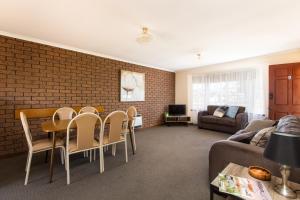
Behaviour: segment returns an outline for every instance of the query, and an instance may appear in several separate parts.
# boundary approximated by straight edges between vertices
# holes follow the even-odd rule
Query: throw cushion
[[[290,115],[288,115],[283,117],[279,120],[276,131],[279,132],[286,132],[295,134],[299,134],[300,132],[300,118],[296,116]]]
[[[223,117],[225,115],[227,108],[226,106],[221,106],[219,107],[214,111],[213,116],[218,117]]]
[[[276,127],[267,127],[269,128],[265,128],[261,130],[254,136],[250,142],[251,145],[262,147],[264,148],[266,145],[272,133],[275,131]]]
[[[235,118],[238,112],[239,108],[239,106],[229,106],[226,113],[226,116],[231,118]]]
[[[236,141],[236,142],[240,142],[244,143],[249,144],[252,139],[256,133],[257,132],[251,131],[239,130],[241,131],[239,131],[233,135],[228,138],[227,140]]]
[[[271,127],[277,122],[273,120],[252,120],[247,126],[244,130],[247,131],[252,131],[256,132],[261,131],[259,130],[266,128]]]

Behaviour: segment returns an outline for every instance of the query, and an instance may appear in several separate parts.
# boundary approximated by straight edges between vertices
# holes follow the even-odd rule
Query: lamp
[[[282,177],[282,184],[274,186],[274,190],[278,193],[289,198],[296,198],[297,194],[288,186],[288,180],[290,173],[291,166],[296,168],[300,167],[300,134],[298,135],[289,133],[285,133],[275,132],[271,136],[267,145],[264,152],[264,157],[280,164],[281,166],[280,170]]]

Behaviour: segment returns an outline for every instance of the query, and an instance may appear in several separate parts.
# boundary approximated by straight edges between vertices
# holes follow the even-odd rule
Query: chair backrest
[[[76,151],[85,150],[94,147],[95,129],[98,125],[99,129],[99,138],[102,131],[102,122],[101,118],[97,115],[93,113],[84,113],[78,115],[72,119],[68,125],[67,130],[67,136],[66,141],[67,150],[69,150],[69,148],[70,130],[74,127],[75,124],[76,128],[77,144]]]
[[[105,118],[103,125],[103,130],[100,139],[101,139],[100,142],[103,141],[104,126],[108,121],[109,120],[108,141],[110,143],[119,141],[120,139],[121,134],[127,129],[128,123],[128,119],[127,114],[123,111],[115,111],[111,113]]]
[[[81,108],[79,112],[79,114],[90,112],[89,113],[99,114],[98,110],[94,107],[90,106],[86,106],[86,107]]]
[[[24,132],[25,132],[25,136],[28,144],[29,149],[33,148],[32,147],[32,137],[28,123],[26,115],[22,112],[20,112],[20,117]]]
[[[58,116],[59,120],[66,120],[70,119],[69,120],[73,118],[73,115],[77,115],[76,111],[72,108],[68,107],[63,107],[58,109],[57,109],[53,115],[53,121],[55,121],[55,117]]]
[[[130,106],[127,110],[126,113],[128,116],[128,125],[129,127],[133,127],[134,125],[135,118],[137,115],[137,110],[134,106]]]

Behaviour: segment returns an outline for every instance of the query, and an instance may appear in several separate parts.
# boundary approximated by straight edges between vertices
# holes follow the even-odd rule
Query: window
[[[206,110],[207,105],[232,105],[245,106],[247,111],[247,112],[257,114],[265,114],[264,106],[264,102],[263,85],[261,76],[259,72],[255,69],[249,69],[251,70],[212,73],[194,76],[192,78],[192,98],[191,96],[192,108],[194,110]]]

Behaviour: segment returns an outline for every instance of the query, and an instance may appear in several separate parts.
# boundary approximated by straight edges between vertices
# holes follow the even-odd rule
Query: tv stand
[[[188,126],[189,121],[190,123],[191,117],[184,115],[167,115],[166,113],[165,117],[165,121],[166,125],[170,126],[172,124],[184,124]]]

